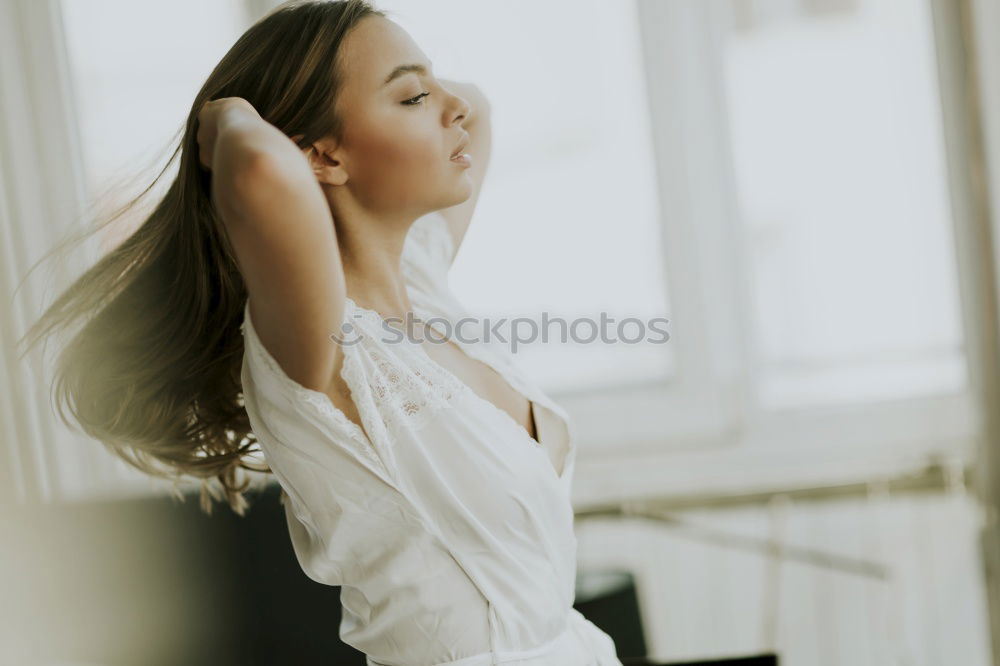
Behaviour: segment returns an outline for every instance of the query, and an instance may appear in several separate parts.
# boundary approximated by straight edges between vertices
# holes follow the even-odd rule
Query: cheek
[[[429,131],[397,125],[392,131],[372,134],[359,151],[362,156],[359,177],[374,187],[397,185],[403,182],[422,182],[439,177],[439,172],[449,164],[441,146],[439,129],[436,135]]]
[[[396,134],[390,142],[385,146],[385,150],[391,153],[394,159],[400,168],[404,167],[412,169],[427,169],[436,163],[441,151],[439,138],[433,136],[428,132],[415,131]]]

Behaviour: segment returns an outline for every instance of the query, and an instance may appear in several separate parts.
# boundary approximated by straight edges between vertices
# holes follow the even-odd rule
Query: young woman
[[[577,552],[570,491],[575,454],[566,413],[522,373],[504,347],[468,338],[467,314],[448,288],[448,271],[476,206],[490,152],[488,104],[476,87],[438,79],[429,60],[402,28],[362,0],[286,3],[253,25],[223,58],[198,94],[185,128],[178,178],[142,227],[90,271],[46,313],[50,326],[68,319],[60,313],[104,305],[67,347],[59,367],[61,394],[85,429],[133,464],[153,474],[217,476],[237,513],[247,506],[237,476],[254,441],[282,488],[288,528],[299,563],[312,580],[342,587],[341,639],[366,653],[369,665],[619,665],[612,639],[573,608]]]

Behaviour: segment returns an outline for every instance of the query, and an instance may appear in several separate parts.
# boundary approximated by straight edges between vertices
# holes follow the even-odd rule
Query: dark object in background
[[[9,629],[11,639],[28,648],[17,664],[91,663],[102,666],[193,666],[364,665],[364,655],[339,641],[340,588],[317,584],[302,573],[291,546],[277,484],[270,484],[247,494],[251,505],[244,519],[217,502],[210,517],[199,510],[197,494],[189,494],[183,504],[169,497],[18,507],[4,534],[6,554],[0,554],[0,577],[12,570],[30,572],[12,579],[16,601],[28,604],[15,627],[0,628],[0,656],[9,644],[2,632]],[[10,555],[7,544],[16,545],[15,563],[5,561]]]
[[[615,643],[617,653],[620,659],[629,656],[647,655],[647,650],[634,578],[630,572],[618,570],[578,570],[577,574],[575,608],[596,625],[611,636]]]

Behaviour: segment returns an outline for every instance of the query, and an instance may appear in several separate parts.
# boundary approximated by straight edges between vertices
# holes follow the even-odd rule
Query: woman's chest
[[[478,354],[462,350],[455,341],[440,338],[439,332],[425,328],[418,336],[408,341],[406,353],[387,352],[383,349],[370,351],[384,360],[378,365],[380,383],[391,385],[394,379],[413,372],[423,366],[422,376],[429,378],[435,373],[444,373],[452,382],[456,382],[494,409],[504,413],[534,439],[538,439],[531,401],[522,393],[516,390],[505,376],[496,370],[493,364],[477,359]],[[341,410],[351,421],[360,426],[362,422],[352,388],[344,377],[343,366],[347,359],[344,351],[335,364],[326,393],[335,407]],[[434,383],[429,380],[426,390],[434,390]]]
[[[333,404],[358,425],[365,429],[359,409],[374,404],[390,430],[419,426],[444,404],[462,404],[461,410],[476,420],[497,423],[501,431],[528,450],[531,456],[543,458],[544,474],[562,477],[572,447],[565,415],[523,375],[503,349],[486,342],[458,336],[457,317],[464,321],[472,317],[464,313],[449,313],[443,308],[416,307],[414,319],[405,330],[389,324],[374,311],[358,307],[352,302],[358,336],[353,344],[345,347],[342,361],[335,370],[327,393]]]
[[[539,437],[531,401],[512,387],[506,378],[484,362],[472,358],[456,348],[454,343],[435,343],[423,341],[424,351],[431,360],[473,392],[478,399],[491,405],[493,409],[504,413],[524,430],[527,435],[538,442]],[[329,386],[324,392],[336,408],[357,425],[363,428],[363,422],[350,386],[343,377],[342,369],[345,358],[342,353],[334,368]],[[381,371],[385,376],[381,379],[398,377],[399,369],[382,365]],[[393,362],[397,364],[404,362],[397,358]],[[434,390],[431,385],[425,390]]]
[[[506,413],[512,420],[523,428],[529,436],[537,441],[538,437],[533,417],[531,401],[513,387],[508,379],[488,363],[476,358],[467,351],[459,348],[457,343],[450,340],[432,341],[425,336],[421,344],[425,353],[439,366],[451,374],[481,399],[491,404],[496,409]]]

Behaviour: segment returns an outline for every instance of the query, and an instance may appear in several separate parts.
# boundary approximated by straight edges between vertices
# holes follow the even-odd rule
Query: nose
[[[454,111],[457,115],[454,121],[459,121],[468,118],[473,111],[473,109],[469,103],[463,98],[457,95],[451,95],[454,99]]]

